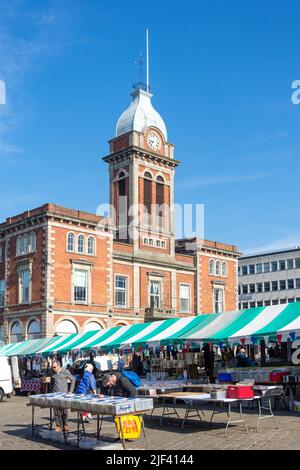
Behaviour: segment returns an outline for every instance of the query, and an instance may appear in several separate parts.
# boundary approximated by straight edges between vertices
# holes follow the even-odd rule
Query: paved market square
[[[280,430],[276,430],[272,419],[261,422],[261,431],[257,434],[256,429],[257,415],[250,409],[245,408],[244,413],[249,430],[247,435],[242,426],[238,425],[230,427],[227,438],[224,434],[224,424],[226,420],[226,413],[217,414],[213,425],[203,424],[194,417],[187,422],[185,429],[181,431],[181,420],[170,417],[160,428],[159,423],[162,409],[155,408],[152,419],[146,418],[146,434],[150,450],[279,450],[300,450],[300,414],[287,411],[275,411]],[[0,450],[43,450],[76,449],[76,447],[52,442],[31,435],[31,408],[27,406],[28,397],[17,395],[0,403]],[[115,426],[111,419],[104,419],[102,435],[111,440],[117,436]],[[36,424],[48,424],[48,410],[39,408],[36,412]],[[128,443],[128,450],[145,449],[145,443],[143,439]],[[70,412],[70,429],[76,429],[75,414]],[[93,432],[96,425],[92,423],[86,427],[88,433]],[[205,409],[205,416],[209,420],[211,413],[211,409]],[[179,410],[179,415],[183,418],[183,410]],[[115,448],[119,448],[117,442]]]

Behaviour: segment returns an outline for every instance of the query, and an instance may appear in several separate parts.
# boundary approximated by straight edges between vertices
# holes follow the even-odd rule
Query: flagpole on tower
[[[149,38],[148,27],[146,30],[146,84],[147,92],[149,93],[150,88],[149,83]]]

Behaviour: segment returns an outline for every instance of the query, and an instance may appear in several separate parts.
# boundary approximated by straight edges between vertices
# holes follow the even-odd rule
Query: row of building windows
[[[290,289],[300,289],[300,278],[295,278],[297,279],[292,279],[267,282],[262,283],[244,284],[239,284],[239,295],[241,294],[258,293],[274,291]]]
[[[128,307],[128,277],[119,275],[115,275],[115,306],[119,308],[124,308]],[[149,304],[150,308],[163,308],[162,282],[161,280],[149,280]],[[191,297],[189,284],[180,284],[179,289],[179,308],[180,312],[187,313],[191,311],[190,298]]]
[[[90,271],[85,269],[74,269],[73,274],[73,302],[80,304],[87,304],[90,302],[89,295]],[[19,271],[19,304],[26,304],[30,303],[31,295],[31,288],[32,284],[31,279],[31,273],[29,268],[24,268]],[[119,308],[128,308],[128,280],[127,276],[115,275],[115,306]],[[162,281],[158,280],[150,280],[149,287],[149,306],[152,308],[163,308]],[[190,284],[180,284],[179,289],[179,307],[181,312],[191,312],[190,297]],[[6,285],[5,280],[0,280],[0,305],[2,308],[5,304],[5,295]]]
[[[152,174],[148,171],[146,171],[143,176],[145,177],[143,178],[147,178],[152,180],[153,178]],[[164,176],[159,175],[156,177],[156,181],[160,183],[164,183],[165,181],[163,177]],[[125,171],[121,171],[118,176],[118,179],[125,178],[126,176],[127,175],[123,172]]]
[[[67,251],[72,252],[94,256],[96,252],[96,242],[94,237],[92,236],[87,237],[87,238],[83,235],[78,235],[78,236],[71,232],[67,234]]]
[[[238,275],[240,276],[245,275],[249,275],[265,273],[295,269],[300,269],[300,258],[291,259],[260,263],[241,266],[238,267]]]
[[[227,277],[228,275],[227,263],[226,262],[222,262],[218,260],[213,260],[212,258],[209,262],[209,275]]]
[[[143,243],[146,245],[153,246],[159,248],[165,248],[166,246],[166,242],[164,240],[148,238],[145,237],[143,240]]]
[[[36,251],[36,236],[34,232],[29,233],[31,234],[25,234],[21,236],[21,235],[17,237],[16,250],[16,256],[20,256],[25,254],[32,253]]]
[[[244,302],[240,302],[239,304],[239,308],[240,310],[244,310],[250,308],[260,307],[265,306],[276,305],[289,303],[300,302],[300,297],[294,297],[290,298],[274,299],[272,301],[270,300],[260,301]]]

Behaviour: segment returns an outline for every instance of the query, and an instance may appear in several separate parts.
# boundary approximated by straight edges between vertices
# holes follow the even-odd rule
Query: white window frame
[[[23,238],[20,234],[17,238],[16,245],[16,256],[21,256],[23,253]]]
[[[22,341],[22,340],[24,336],[24,327],[21,321],[19,320],[13,320],[9,327],[9,332],[10,342],[12,337],[13,336],[16,334],[12,333],[12,329],[14,324],[17,323],[21,326],[21,333],[17,336],[21,336],[20,341],[15,341],[18,342]]]
[[[215,260],[211,258],[209,261],[209,274],[210,276],[214,276],[215,274]],[[212,271],[211,268],[211,263],[212,265]]]
[[[128,308],[129,286],[129,276],[124,274],[116,273],[114,276],[114,303],[115,307],[120,309],[124,309]],[[123,305],[117,304],[116,299],[117,301],[117,291],[121,289],[119,288],[117,288],[116,283],[117,277],[120,277],[125,278],[125,290],[124,288],[125,296],[125,304]]]
[[[76,248],[76,252],[79,254],[85,254],[86,252],[86,238],[84,234],[79,234],[77,238]],[[83,238],[83,251],[79,251],[79,241],[81,238],[82,236]]]
[[[67,233],[66,242],[66,251],[72,253],[76,251],[76,242],[77,244],[76,238],[76,234],[75,236],[74,232],[69,232]],[[69,236],[72,235],[74,237],[73,242],[73,250],[69,249]]]
[[[91,271],[90,266],[80,265],[79,263],[73,265],[72,276],[72,302],[77,305],[77,304],[82,305],[89,305],[91,300]],[[82,271],[86,272],[87,285],[86,288],[86,299],[84,300],[75,300],[75,271]]]
[[[32,264],[30,263],[25,265],[22,265],[18,266],[18,304],[23,305],[27,305],[31,304],[32,296]],[[28,300],[24,301],[23,299],[22,274],[24,271],[28,271],[29,273],[28,297]]]
[[[164,249],[166,248],[166,243],[163,239],[161,242],[161,248],[165,248]]]
[[[36,236],[35,232],[31,232],[29,235],[29,241],[28,248],[28,252],[32,253],[36,252]]]
[[[191,284],[187,283],[180,283],[179,286],[179,309],[180,313],[190,313],[191,309]],[[187,287],[188,289],[188,299],[181,297],[181,287]],[[188,308],[186,309],[181,308],[181,299],[186,300],[188,300]]]
[[[38,339],[42,337],[41,325],[40,321],[36,318],[31,318],[28,323],[27,325],[26,332],[27,338],[28,340],[31,335],[33,336],[31,339]],[[35,333],[30,333],[29,329],[33,322],[35,322],[38,324],[39,328],[39,332]],[[36,335],[38,335],[39,336],[34,336]]]
[[[221,313],[225,311],[225,291],[224,286],[218,285],[217,284],[213,286],[213,309],[214,313]],[[222,310],[218,311],[217,311],[216,307],[215,298],[215,292],[216,290],[220,290],[222,293]]]
[[[221,266],[221,273],[222,277],[228,277],[228,265],[226,261],[222,261]],[[225,275],[223,272],[223,266],[225,266]]]
[[[221,268],[221,264],[220,260],[216,260],[215,265],[215,276],[221,277],[220,276],[222,275]],[[217,271],[217,266],[219,266],[219,274]]]
[[[92,256],[96,256],[96,240],[94,236],[90,235],[89,235],[87,239],[87,255]],[[93,251],[91,254],[89,251],[89,241],[92,240],[93,240]]]
[[[164,308],[163,307],[163,282],[162,278],[153,276],[149,278],[148,293],[148,302],[149,308],[158,309]],[[151,296],[152,298],[151,289],[151,283],[154,282],[160,284],[160,291],[159,302],[159,306],[151,306]]]
[[[23,235],[23,254],[27,254],[29,251],[29,237],[27,233]]]

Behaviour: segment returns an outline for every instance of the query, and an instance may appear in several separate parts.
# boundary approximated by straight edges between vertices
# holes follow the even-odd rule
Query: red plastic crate
[[[244,398],[252,398],[254,397],[254,393],[251,385],[248,386],[230,385],[227,390],[227,397],[230,398],[237,398],[235,399]]]
[[[289,373],[287,372],[271,372],[269,376],[269,380],[272,382],[282,382],[283,380],[283,376],[289,375]]]

